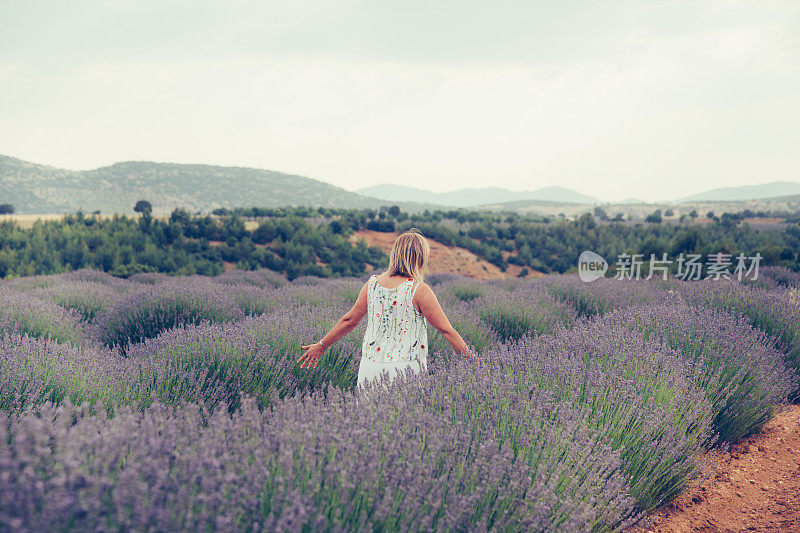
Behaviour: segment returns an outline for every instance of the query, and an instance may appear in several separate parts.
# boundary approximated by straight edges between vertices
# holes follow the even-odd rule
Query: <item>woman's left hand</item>
[[[296,363],[301,363],[299,368],[316,368],[319,360],[324,352],[324,349],[320,343],[315,343],[310,345],[300,346],[304,353]]]

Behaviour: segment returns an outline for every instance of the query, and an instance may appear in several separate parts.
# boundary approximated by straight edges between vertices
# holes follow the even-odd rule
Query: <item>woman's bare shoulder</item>
[[[428,284],[424,282],[420,282],[417,287],[415,295],[424,298],[428,298],[435,295],[432,289]]]

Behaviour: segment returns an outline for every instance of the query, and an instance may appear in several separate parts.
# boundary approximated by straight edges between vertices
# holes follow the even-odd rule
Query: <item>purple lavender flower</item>
[[[784,353],[788,365],[800,376],[800,294],[793,288],[771,290],[751,285],[744,285],[735,281],[709,281],[687,282],[676,285],[678,293],[689,305],[715,308],[734,314],[744,316],[752,326],[775,338],[777,348]],[[800,389],[796,389],[792,394],[792,399],[800,398]]]
[[[787,367],[783,354],[774,348],[774,339],[753,328],[746,318],[729,314],[715,309],[691,308],[679,302],[655,306],[636,306],[606,315],[604,321],[616,327],[631,329],[665,342],[684,356],[692,365],[691,378],[704,390],[713,410],[713,426],[723,440],[733,442],[756,431],[772,417],[777,407],[787,403],[789,394],[795,390],[798,380],[792,369]]]
[[[28,292],[19,292],[0,282],[0,332],[9,333],[18,332],[34,337],[40,337],[78,344],[83,341],[83,326],[81,322],[81,316],[73,310],[67,310],[55,304]]]
[[[94,331],[98,340],[106,345],[123,347],[155,336],[162,332],[179,325],[198,324],[203,321],[220,322],[228,322],[240,319],[245,315],[230,295],[223,287],[206,278],[198,276],[191,276],[186,278],[170,280],[156,285],[146,286],[118,301],[108,310],[97,317]]]
[[[451,321],[481,361],[453,357],[445,340],[431,329],[428,368],[355,389],[363,326],[327,349],[316,370],[301,370],[295,363],[302,345],[321,337],[352,304],[365,280],[304,278],[289,282],[269,271],[229,272],[216,277],[141,274],[122,281],[99,272],[86,271],[0,282],[0,484],[0,529],[23,530],[490,530],[593,531],[628,527],[645,511],[674,498],[698,470],[700,454],[722,440],[733,441],[758,429],[797,386],[800,295],[786,271],[768,271],[767,284],[597,281],[586,285],[573,275],[477,282],[458,276],[436,275],[428,277]]]

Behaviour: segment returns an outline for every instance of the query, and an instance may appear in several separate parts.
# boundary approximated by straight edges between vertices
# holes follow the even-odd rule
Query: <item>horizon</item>
[[[27,160],[7,154],[0,153],[0,157],[5,157],[31,164],[49,167],[70,172],[88,172],[127,163],[140,163],[174,165],[193,165],[223,168],[237,168],[275,172],[310,179],[338,187],[349,192],[360,194],[362,190],[384,186],[392,186],[403,187],[433,194],[445,194],[463,191],[475,191],[496,189],[519,193],[526,192],[536,192],[541,190],[554,189],[578,193],[582,195],[593,196],[579,189],[557,185],[549,185],[528,189],[516,189],[495,185],[483,187],[468,187],[454,188],[440,191],[403,184],[389,183],[384,182],[357,188],[345,188],[331,182],[311,176],[307,176],[290,171],[241,165],[224,165],[208,163],[141,160],[128,160],[118,161],[98,167],[82,169],[76,169],[60,167],[34,161]],[[650,200],[634,197],[628,197],[615,200],[610,200],[600,197],[593,197],[598,201],[585,203],[596,205],[614,205],[630,203],[661,205],[675,203],[679,203],[692,196],[720,189],[734,189],[742,187],[757,187],[762,185],[785,184],[796,184],[800,185],[800,181],[780,180],[768,181],[770,182],[748,184],[737,186],[723,186],[710,189],[704,189],[676,198],[662,198]],[[456,207],[450,204],[440,204],[445,207]],[[771,197],[759,197],[758,199]]]
[[[799,180],[800,93],[800,4],[780,0],[767,5],[715,0],[700,5],[674,1],[655,4],[618,0],[593,5],[505,2],[488,7],[480,3],[407,4],[402,7],[353,1],[332,6],[313,1],[271,5],[236,2],[222,8],[211,2],[104,2],[87,0],[73,3],[15,4],[0,6],[0,114],[6,127],[0,132],[0,146],[20,159],[70,170],[88,170],[127,160],[260,168],[310,177],[350,191],[381,184],[397,184],[439,192],[493,185],[515,191],[560,186],[611,202],[636,197],[648,202],[693,195],[709,189]]]

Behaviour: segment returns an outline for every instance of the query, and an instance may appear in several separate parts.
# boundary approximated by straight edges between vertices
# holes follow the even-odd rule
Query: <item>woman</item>
[[[450,324],[431,288],[422,281],[427,270],[430,250],[427,240],[417,230],[413,229],[397,237],[390,253],[388,270],[379,275],[374,275],[364,284],[354,305],[319,342],[301,347],[305,351],[298,361],[302,368],[315,368],[325,349],[354,329],[365,315],[369,314],[367,327],[362,345],[362,355],[359,367],[358,384],[360,386],[387,371],[390,379],[406,368],[412,368],[415,373],[426,365],[428,348],[426,320],[446,338],[458,353],[470,358],[466,343]]]

